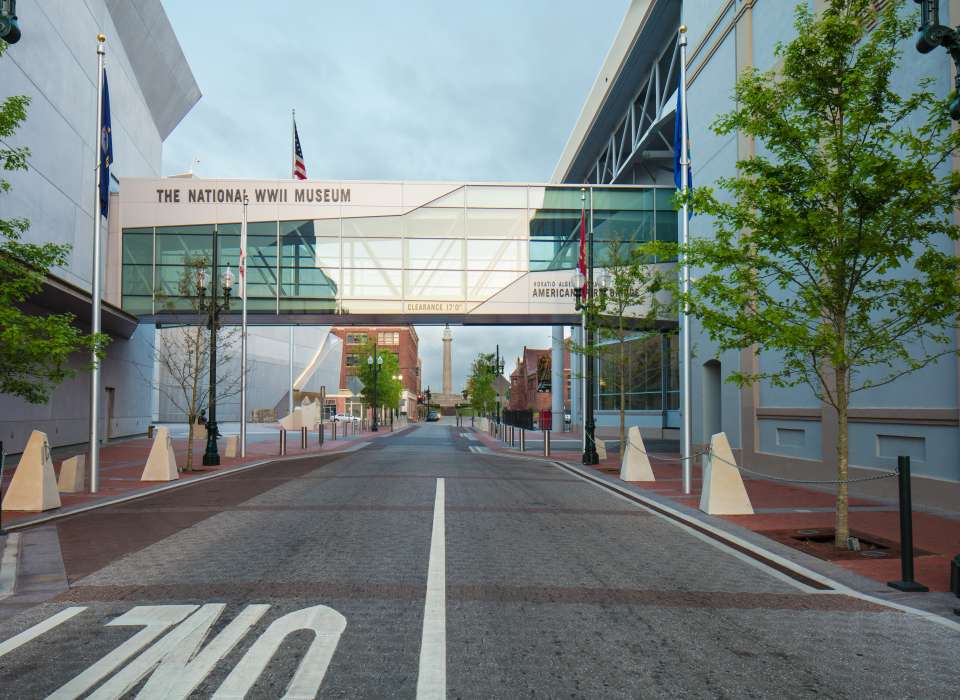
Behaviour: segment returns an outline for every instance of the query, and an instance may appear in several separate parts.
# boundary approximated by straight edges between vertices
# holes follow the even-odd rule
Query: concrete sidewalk
[[[647,440],[647,445],[656,482],[627,482],[638,491],[655,497],[660,501],[695,510],[702,519],[727,521],[779,543],[880,583],[900,579],[899,536],[899,511],[896,501],[850,497],[850,527],[854,534],[887,547],[852,553],[837,553],[832,547],[809,541],[829,534],[834,526],[835,494],[830,490],[767,480],[743,473],[745,486],[755,511],[753,516],[707,516],[698,510],[702,485],[700,460],[693,466],[691,495],[683,495],[680,455],[671,441]],[[915,556],[915,578],[935,592],[949,592],[950,561],[960,552],[960,510],[925,509],[915,506],[913,520]],[[619,478],[620,457],[616,449],[608,445],[608,457],[595,470],[613,478]],[[582,454],[579,449],[571,450],[565,445],[560,449],[555,439],[550,459],[580,465]],[[517,454],[518,450],[477,429],[477,434],[485,446],[498,453]],[[527,456],[542,456],[542,442],[528,441]]]
[[[246,458],[224,456],[225,438],[218,440],[221,464],[215,467],[202,466],[202,459],[206,440],[194,439],[192,467],[191,471],[181,471],[178,480],[167,482],[146,482],[140,480],[153,440],[145,437],[125,439],[106,445],[101,449],[99,474],[100,488],[95,495],[88,491],[77,493],[60,493],[61,508],[41,512],[2,511],[3,528],[15,528],[84,510],[90,507],[142,496],[185,485],[191,482],[282,459],[294,459],[305,456],[326,454],[353,449],[374,439],[385,437],[405,429],[409,425],[395,426],[395,432],[391,433],[388,426],[375,433],[369,431],[343,436],[344,423],[338,425],[337,440],[332,440],[330,426],[327,422],[324,444],[320,446],[317,430],[308,434],[308,448],[300,449],[300,431],[287,431],[287,455],[281,458],[279,448],[279,425],[271,432],[260,432],[248,435]],[[73,455],[85,453],[86,445],[54,449],[54,467],[59,476],[61,461]],[[183,470],[186,464],[187,442],[185,437],[172,439],[178,467]],[[16,469],[8,463],[3,476],[3,494]],[[89,472],[85,483],[89,489]]]

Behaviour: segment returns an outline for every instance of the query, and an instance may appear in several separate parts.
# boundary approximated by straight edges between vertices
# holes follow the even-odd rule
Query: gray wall
[[[30,147],[29,170],[4,174],[13,188],[0,196],[0,217],[26,217],[31,223],[26,241],[66,243],[73,247],[66,265],[52,271],[55,276],[88,292],[91,288],[97,81],[96,35],[101,32],[107,36],[106,57],[111,103],[114,163],[112,173],[117,176],[159,176],[163,138],[199,97],[199,91],[158,0],[131,0],[122,4],[122,27],[115,23],[104,0],[65,2],[40,0],[17,4],[23,38],[0,58],[0,99],[23,94],[31,96],[27,120],[8,144]],[[48,406],[30,406],[10,396],[0,396],[0,432],[8,452],[20,452],[32,428],[45,430],[54,446],[86,441],[90,382],[79,357],[74,363],[81,373],[58,388]],[[152,365],[153,327],[140,327],[131,339],[113,338],[103,365],[102,386],[115,388],[113,435],[144,432],[151,416],[149,372],[145,380],[138,368]],[[145,66],[162,63],[179,74],[179,84],[172,74],[145,75]],[[156,101],[152,109],[144,95],[145,89],[167,95],[165,106]],[[147,16],[153,25],[147,34],[134,32]],[[139,70],[132,65],[127,50],[134,51]]]

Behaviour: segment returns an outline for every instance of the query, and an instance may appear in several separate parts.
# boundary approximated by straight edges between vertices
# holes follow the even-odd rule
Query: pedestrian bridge
[[[575,307],[573,276],[578,258],[582,209],[595,237],[594,261],[600,266],[612,241],[677,240],[677,215],[672,204],[674,188],[643,186],[585,186],[403,182],[212,180],[192,178],[122,179],[110,222],[106,280],[107,299],[135,317],[162,325],[198,322],[192,295],[197,261],[206,261],[207,277],[238,269],[245,200],[248,226],[248,322],[268,325],[425,324],[445,322],[469,325],[536,325],[580,323]],[[672,267],[672,261],[651,261],[661,267]]]

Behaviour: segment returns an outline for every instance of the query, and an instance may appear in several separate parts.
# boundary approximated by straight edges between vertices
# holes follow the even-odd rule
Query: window
[[[399,345],[399,332],[382,332],[378,334],[378,338],[377,343],[380,345]]]
[[[367,343],[367,333],[348,333],[346,337],[346,344],[351,345],[362,345]]]
[[[346,367],[355,367],[360,366],[361,362],[359,354],[354,353],[346,354]]]

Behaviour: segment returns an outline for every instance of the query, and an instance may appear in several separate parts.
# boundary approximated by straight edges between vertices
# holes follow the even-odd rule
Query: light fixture
[[[223,275],[222,281],[225,292],[229,292],[231,290],[234,280],[234,276],[231,269],[229,265],[228,265]]]

